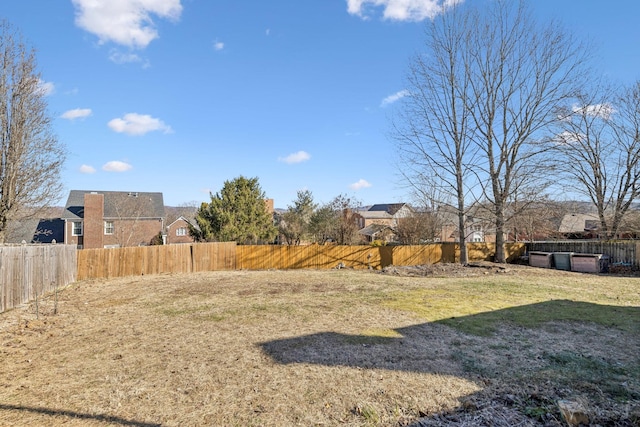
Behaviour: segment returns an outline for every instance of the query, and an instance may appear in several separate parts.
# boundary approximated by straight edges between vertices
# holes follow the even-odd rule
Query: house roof
[[[175,220],[170,224],[166,226],[167,230],[171,229],[173,225],[174,225],[180,221],[181,221],[185,222],[198,230],[200,229],[195,219],[191,219],[191,220],[183,216],[181,216]]]
[[[80,219],[84,217],[84,195],[90,193],[95,193],[104,195],[104,218],[165,218],[163,195],[161,192],[130,192],[106,191],[71,190],[69,194],[61,219],[69,220]]]
[[[14,221],[7,229],[6,243],[52,243],[54,239],[58,243],[64,242],[64,221],[58,218],[45,219],[31,218]]]
[[[591,214],[577,214],[568,214],[563,217],[559,229],[559,233],[583,233],[587,231],[595,231],[599,226],[599,220],[597,215]]]
[[[363,211],[358,213],[365,219],[388,219],[392,218],[392,215],[385,211]]]
[[[386,225],[376,224],[372,224],[358,231],[361,234],[367,236],[373,237],[380,232],[386,229],[392,230],[390,229],[392,228]]]
[[[371,212],[382,211],[387,213],[390,215],[395,215],[400,209],[406,205],[406,203],[396,203],[392,204],[375,204],[370,207],[367,212]]]

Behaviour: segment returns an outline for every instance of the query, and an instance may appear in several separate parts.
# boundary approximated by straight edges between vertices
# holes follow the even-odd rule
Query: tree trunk
[[[505,222],[504,219],[504,213],[501,208],[497,209],[496,216],[496,236],[495,234],[496,241],[496,245],[494,261],[497,263],[505,263],[506,261],[504,245],[505,244],[504,233]]]

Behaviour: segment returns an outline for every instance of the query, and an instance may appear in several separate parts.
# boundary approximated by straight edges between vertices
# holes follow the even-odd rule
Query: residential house
[[[359,234],[363,236],[366,242],[371,243],[375,241],[393,242],[397,240],[396,235],[393,229],[389,225],[379,224],[373,223],[359,230]]]
[[[372,224],[386,225],[392,227],[397,226],[398,219],[411,216],[414,210],[406,203],[395,203],[393,204],[377,204],[373,205],[366,210],[360,211],[358,212],[364,221],[362,228],[364,228]]]
[[[62,216],[64,223],[64,244],[73,244],[81,248],[101,248],[148,245],[157,236],[163,232],[165,216],[162,192],[132,192],[72,190],[69,194]]]
[[[10,221],[6,230],[5,243],[10,244],[43,243],[63,243],[64,239],[63,227],[65,222],[58,218],[21,218],[21,219]]]
[[[564,215],[559,227],[558,232],[562,238],[571,239],[588,239],[597,238],[600,225],[600,221],[597,215],[585,213],[572,213]]]
[[[495,229],[491,221],[484,219],[486,212],[481,206],[474,206],[465,217],[465,242],[469,243],[478,242],[486,242],[495,243]],[[439,215],[442,222],[440,242],[459,242],[459,224],[458,213],[454,208],[447,206],[441,206],[438,210],[437,214]]]
[[[409,217],[413,214],[413,210],[407,203],[396,203],[392,204],[377,204],[373,205],[367,209],[358,211],[355,219],[361,229],[359,232],[369,242],[376,240],[381,240],[387,242],[393,242],[398,240],[394,230],[401,218]]]
[[[166,226],[166,235],[165,244],[174,244],[193,243],[194,241],[193,237],[189,234],[189,226],[198,226],[193,219],[190,220],[184,216],[180,216],[171,223]]]

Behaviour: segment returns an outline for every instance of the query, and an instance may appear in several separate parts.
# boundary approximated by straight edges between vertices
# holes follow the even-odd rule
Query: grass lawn
[[[39,302],[39,317],[33,304],[0,314],[0,426],[305,426],[564,425],[556,402],[563,399],[581,404],[592,423],[604,425],[640,425],[640,279],[593,275],[511,266],[504,271],[469,267],[464,274],[415,277],[354,270],[229,272],[151,276],[76,283],[59,292],[55,315],[53,295]]]

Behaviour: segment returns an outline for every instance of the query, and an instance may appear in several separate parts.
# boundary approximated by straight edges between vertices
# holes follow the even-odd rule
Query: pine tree
[[[267,209],[264,192],[262,191],[257,178],[246,178],[241,176],[229,181],[225,181],[221,193],[211,194],[211,203],[203,202],[197,212],[196,219],[199,229],[191,228],[191,234],[197,241],[235,241],[240,244],[252,244],[272,242],[278,232],[273,223],[273,216]]]

